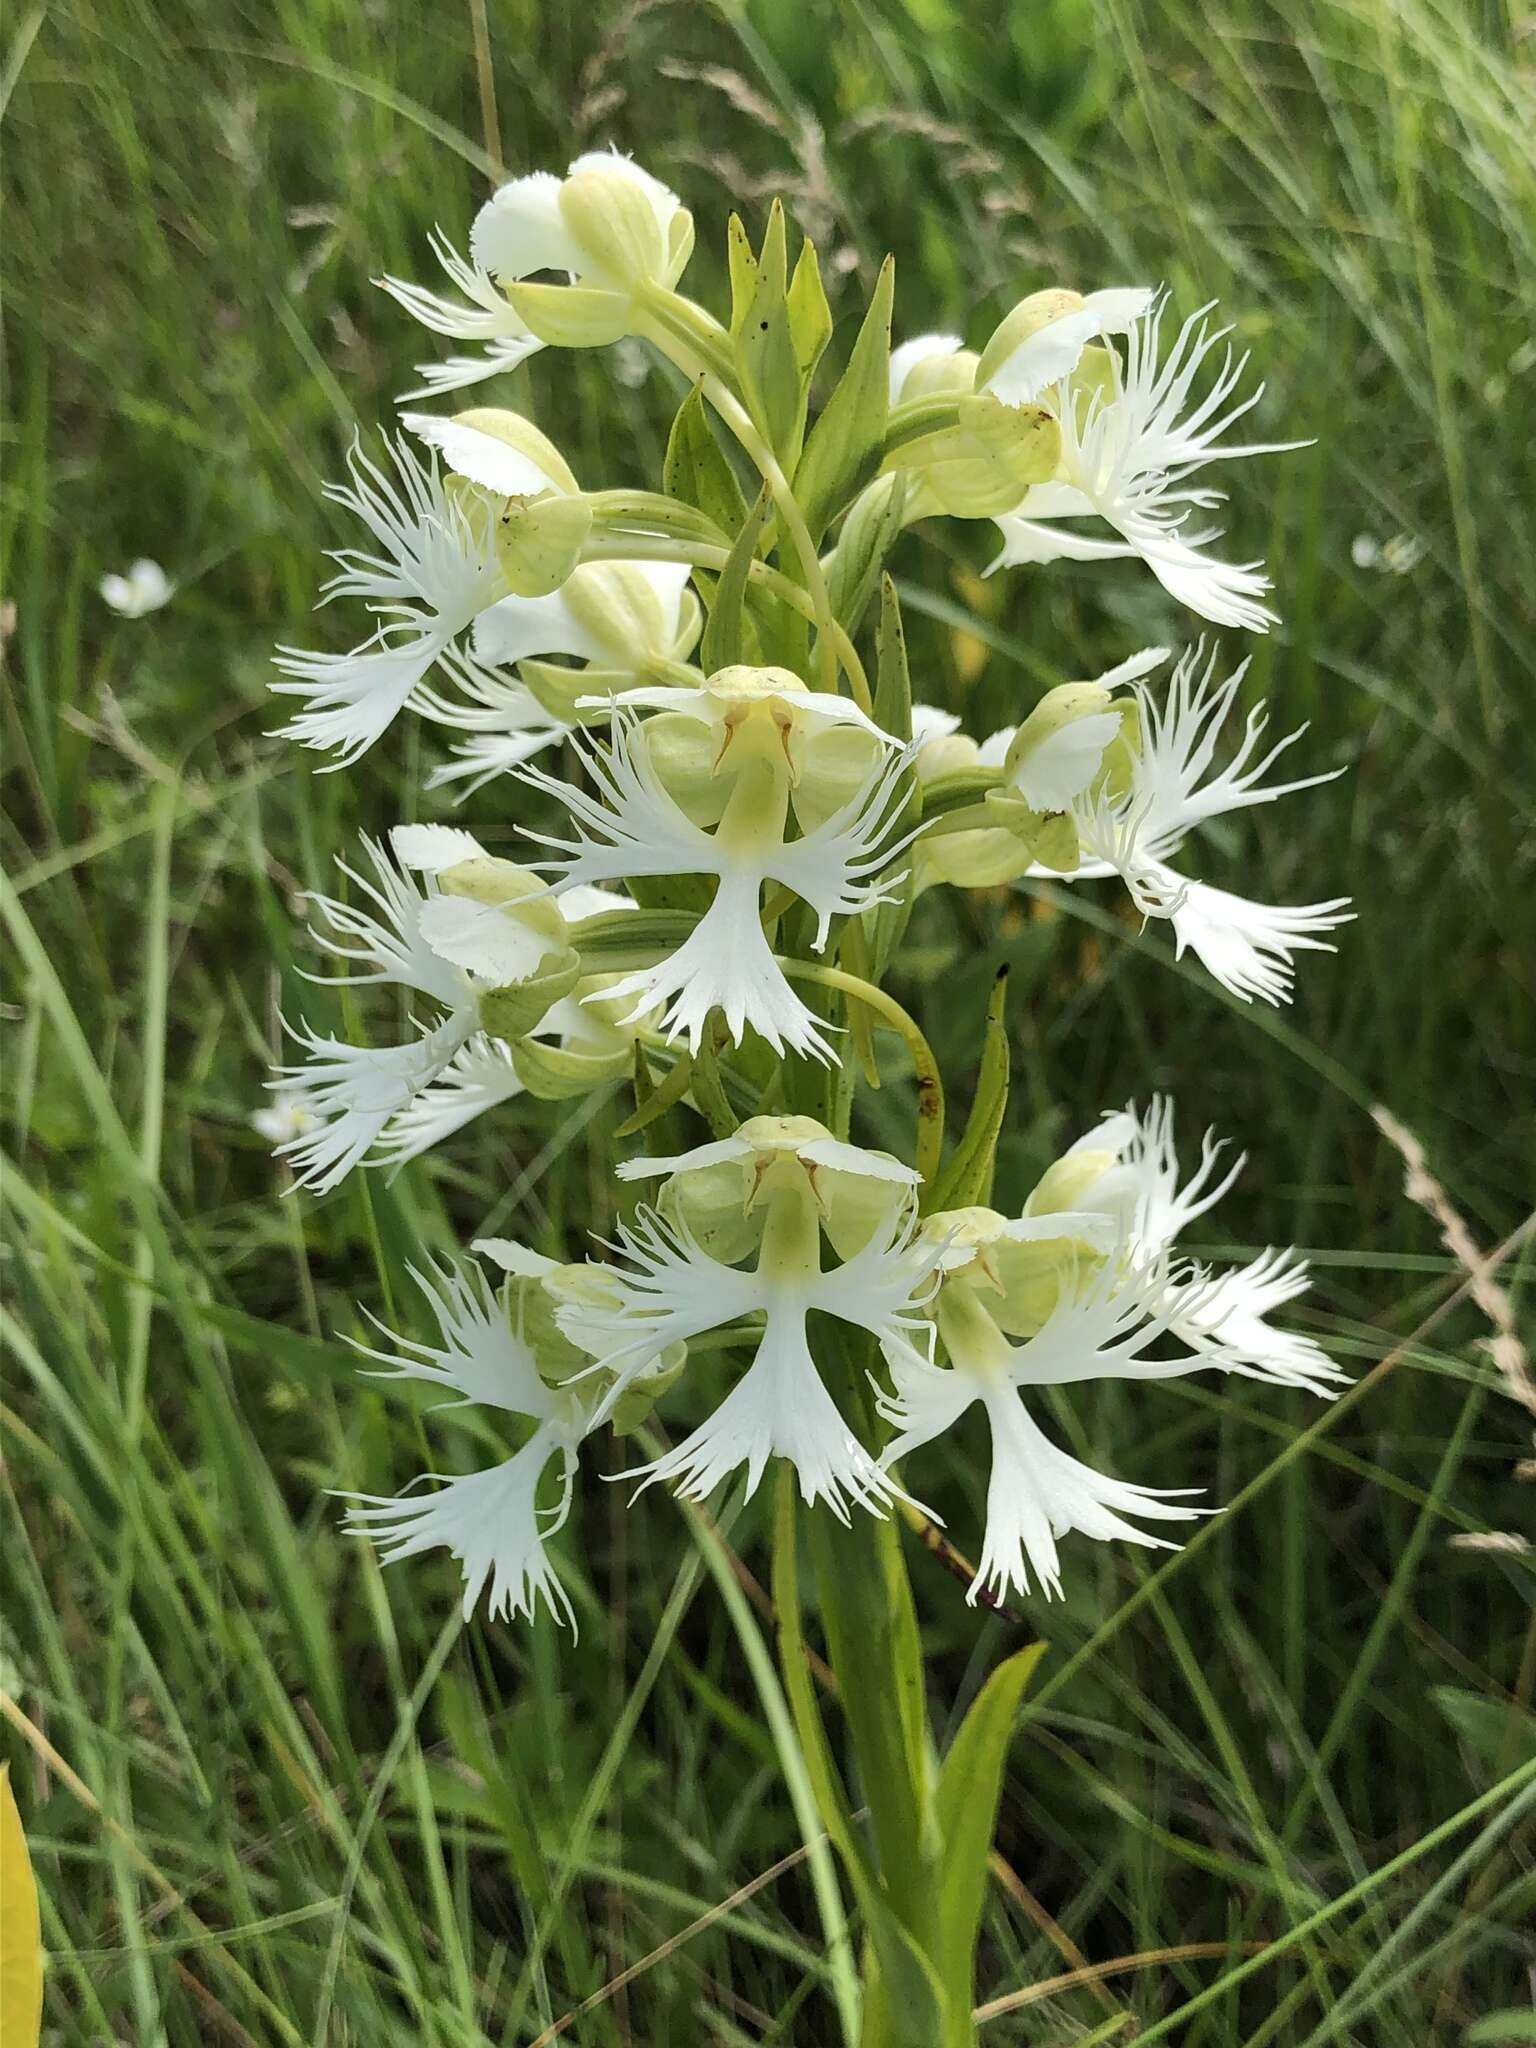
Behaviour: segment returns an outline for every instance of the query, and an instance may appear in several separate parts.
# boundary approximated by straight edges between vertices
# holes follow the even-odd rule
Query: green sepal
[[[706,675],[749,659],[744,643],[744,614],[747,583],[759,539],[772,504],[765,486],[743,525],[720,576],[701,644],[700,661]]]
[[[728,536],[737,535],[749,512],[737,475],[714,433],[700,389],[695,385],[681,405],[671,426],[663,467],[663,487],[668,496],[695,507]]]
[[[734,357],[744,397],[755,425],[767,438],[787,473],[793,474],[804,430],[807,382],[800,374],[788,300],[786,224],[781,201],[773,200],[760,252],[753,258],[737,240],[733,224],[731,240],[733,300],[731,328]]]
[[[1010,1075],[1010,1050],[1006,1022],[1007,966],[999,970],[988,1004],[978,1076],[970,1114],[960,1140],[948,1164],[933,1186],[920,1193],[922,1214],[989,1205],[995,1171],[996,1149],[1007,1107]]]
[[[523,1037],[509,1046],[511,1062],[528,1093],[543,1100],[561,1100],[583,1096],[600,1085],[624,1078],[630,1067],[629,1051],[621,1046],[608,1053],[581,1052]]]
[[[851,636],[859,630],[889,555],[901,534],[908,500],[907,478],[896,473],[879,478],[862,492],[850,507],[825,570],[831,609]]]
[[[538,1026],[553,1004],[569,994],[582,973],[582,964],[574,947],[565,946],[545,954],[536,973],[524,981],[481,991],[476,999],[480,1026],[493,1037],[516,1042]]]
[[[570,924],[570,940],[581,955],[581,976],[631,972],[650,966],[682,944],[694,927],[697,919],[688,913],[667,908],[643,908],[638,911],[605,911]]]
[[[509,282],[502,287],[516,312],[530,332],[548,345],[566,347],[606,346],[629,332],[633,323],[633,303],[627,295],[597,288],[564,284]]]
[[[1048,1645],[1039,1641],[1015,1653],[994,1670],[971,1705],[942,1763],[937,1788],[938,1821],[943,1843],[938,1882],[939,1957],[949,2032],[935,2037],[936,2048],[968,2048],[973,2039],[970,2016],[974,1960],[1007,1751],[1022,1695]]]
[[[846,368],[810,434],[795,477],[796,494],[813,538],[819,538],[833,519],[875,475],[882,459],[889,407],[890,334],[895,264],[887,258]]]
[[[518,676],[538,703],[558,724],[580,726],[604,725],[611,716],[607,702],[577,710],[577,699],[602,698],[633,686],[634,676],[629,672],[588,667],[576,668],[526,657],[517,663]]]

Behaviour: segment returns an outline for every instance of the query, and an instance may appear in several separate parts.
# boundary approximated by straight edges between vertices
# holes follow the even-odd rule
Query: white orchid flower
[[[759,1215],[753,1266],[743,1270],[707,1253],[688,1224],[686,1201],[666,1215],[646,1208],[617,1234],[626,1265],[604,1269],[616,1289],[613,1305],[560,1314],[560,1324],[616,1378],[596,1420],[601,1420],[630,1383],[665,1347],[757,1314],[765,1318],[752,1363],[718,1408],[676,1448],[625,1477],[672,1483],[685,1498],[702,1498],[743,1465],[749,1494],[758,1487],[771,1456],[790,1460],[806,1502],[823,1501],[844,1521],[852,1505],[880,1513],[901,1491],[851,1431],[822,1379],[810,1346],[806,1318],[813,1308],[880,1337],[892,1353],[903,1355],[928,1338],[921,1305],[939,1255],[937,1246],[914,1246],[910,1190],[917,1176],[892,1158],[837,1141],[809,1119],[757,1118],[731,1137],[675,1158],[634,1161],[619,1170],[625,1178],[668,1175],[669,1185],[725,1167],[742,1170],[746,1200]],[[854,1195],[848,1215],[857,1248],[823,1271],[822,1230],[834,1244],[837,1183],[870,1184],[874,1207]]]
[[[1069,776],[1036,776],[1035,799],[1044,796],[1070,820],[1075,832],[1075,859],[1030,870],[1075,881],[1119,874],[1143,915],[1170,921],[1178,956],[1191,949],[1223,987],[1241,1000],[1260,999],[1275,1005],[1290,999],[1297,951],[1334,949],[1321,935],[1350,919],[1347,897],[1297,906],[1268,906],[1184,876],[1170,864],[1194,826],[1219,815],[1263,804],[1334,779],[1342,768],[1281,782],[1264,782],[1275,762],[1307,729],[1303,726],[1261,752],[1269,714],[1262,703],[1249,713],[1241,739],[1226,765],[1212,772],[1220,732],[1246,673],[1246,660],[1223,682],[1215,678],[1215,656],[1197,644],[1176,664],[1163,703],[1135,677],[1163,653],[1154,649],[1100,678],[1103,690],[1133,679],[1134,737],[1114,774],[1095,778],[1111,757],[1118,728],[1086,718],[1077,730],[1090,744],[1072,750]],[[1031,798],[1016,777],[1015,785],[1027,803]]]
[[[323,950],[352,965],[349,984],[396,984],[424,996],[445,1015],[406,1044],[384,1047],[354,1046],[299,1024],[290,1033],[310,1056],[301,1064],[280,1068],[274,1086],[309,1118],[277,1147],[302,1186],[326,1193],[372,1153],[393,1162],[413,1156],[425,1131],[441,1136],[502,1096],[486,1086],[495,1055],[483,1041],[487,997],[504,997],[525,1010],[532,1029],[575,978],[564,916],[531,874],[488,856],[471,834],[443,826],[405,826],[391,833],[393,860],[372,839],[363,841],[374,871],[372,878],[344,865],[342,870],[375,909],[325,896],[310,898],[326,928],[312,931]],[[421,1100],[446,1075],[445,1096]]]
[[[681,275],[693,247],[692,217],[667,187],[618,151],[597,151],[577,157],[564,180],[543,171],[515,179],[500,188],[478,213],[470,233],[473,263],[507,285],[510,299],[533,332],[555,345],[604,345],[634,331],[638,297],[651,288],[670,290]],[[561,274],[570,282],[529,286],[523,281],[545,273]]]
[[[715,831],[704,830],[662,780],[648,741],[650,730],[620,710],[607,748],[577,743],[597,795],[587,795],[533,767],[522,771],[526,780],[558,798],[571,813],[576,836],[528,833],[554,851],[548,863],[559,887],[636,876],[697,875],[715,878],[714,899],[694,930],[673,954],[617,983],[610,996],[633,995],[637,1012],[663,1005],[662,1031],[698,1050],[710,1011],[720,1009],[737,1044],[749,1024],[771,1044],[830,1062],[835,1055],[818,1019],[792,990],[773,954],[761,917],[763,887],[775,881],[812,906],[818,917],[815,949],[825,946],[832,916],[850,916],[889,899],[899,879],[884,874],[898,848],[889,839],[901,802],[907,756],[888,735],[873,734],[874,759],[848,797],[796,840],[786,837],[794,759],[806,725],[840,722],[833,698],[789,690],[789,679],[758,691],[742,683],[733,713],[722,718],[726,739],[717,761],[723,798]],[[691,714],[702,693],[688,693]]]
[[[464,295],[460,300],[451,300],[406,280],[386,276],[374,281],[407,313],[431,331],[451,339],[483,342],[481,354],[452,357],[442,363],[423,363],[415,366],[424,383],[418,389],[401,395],[400,403],[441,395],[510,371],[544,346],[528,330],[486,269],[464,258],[441,231],[435,228],[429,238],[433,252],[451,283]]]
[[[1126,1520],[1183,1521],[1199,1511],[1175,1503],[1181,1494],[1118,1481],[1073,1458],[1050,1442],[1024,1404],[1029,1388],[1105,1378],[1162,1378],[1210,1364],[1204,1353],[1188,1351],[1157,1361],[1145,1355],[1172,1327],[1149,1284],[1108,1267],[1076,1285],[1064,1283],[1044,1324],[1022,1343],[1010,1342],[987,1307],[988,1287],[965,1267],[944,1274],[935,1309],[938,1331],[949,1362],[940,1366],[903,1347],[885,1348],[895,1393],[878,1396],[880,1411],[897,1433],[880,1461],[887,1469],[948,1430],[976,1402],[984,1407],[993,1445],[985,1536],[977,1576],[967,1596],[973,1603],[985,1592],[1029,1591],[1031,1571],[1048,1598],[1062,1589],[1057,1539],[1074,1530],[1097,1540],[1119,1539],[1150,1547],[1175,1547]],[[946,1218],[929,1217],[927,1232],[942,1232]]]
[[[1221,437],[1262,398],[1263,385],[1232,403],[1248,357],[1234,358],[1229,347],[1209,392],[1192,402],[1193,382],[1207,358],[1232,330],[1207,326],[1208,305],[1185,321],[1165,359],[1158,361],[1165,299],[1159,298],[1123,326],[1125,365],[1109,350],[1110,382],[1075,380],[1076,367],[1033,395],[1056,415],[1062,440],[1056,477],[1030,487],[1015,510],[996,519],[1005,544],[989,570],[1022,563],[1140,556],[1174,598],[1213,622],[1263,633],[1276,617],[1262,601],[1270,586],[1257,563],[1227,564],[1206,552],[1219,530],[1189,522],[1221,502],[1222,494],[1195,478],[1213,462],[1298,448],[1299,442],[1226,444]],[[1098,517],[1116,530],[1113,542],[1078,533],[1071,522]],[[1032,382],[1056,329],[1048,326],[1025,349],[1035,348],[1034,364],[1019,386]],[[1079,360],[1090,336],[1077,342]]]
[[[595,1395],[578,1382],[552,1387],[541,1377],[535,1347],[515,1325],[507,1302],[478,1265],[466,1264],[411,1272],[431,1306],[440,1336],[435,1345],[385,1333],[394,1348],[355,1347],[378,1362],[383,1377],[434,1384],[459,1398],[455,1405],[489,1406],[533,1423],[532,1434],[510,1458],[492,1467],[460,1476],[426,1475],[438,1482],[432,1493],[391,1496],[352,1493],[345,1526],[375,1542],[386,1564],[445,1546],[463,1567],[463,1612],[466,1622],[489,1583],[488,1612],[493,1619],[521,1614],[532,1620],[541,1601],[575,1632],[574,1611],[549,1558],[547,1544],[568,1518],[579,1444],[591,1426]],[[551,1464],[559,1467],[554,1499],[540,1505],[541,1484]]]
[[[1181,1181],[1171,1099],[1157,1096],[1142,1113],[1134,1104],[1106,1116],[1075,1142],[1049,1172],[1025,1204],[1026,1216],[1046,1220],[1061,1206],[1100,1217],[1113,1227],[1117,1257],[1128,1267],[1166,1276],[1156,1302],[1174,1335],[1209,1353],[1211,1363],[1221,1369],[1332,1398],[1348,1379],[1312,1338],[1272,1326],[1269,1316],[1308,1290],[1308,1268],[1293,1249],[1266,1249],[1245,1265],[1205,1275],[1194,1285],[1171,1276],[1170,1256],[1180,1235],[1229,1191],[1246,1162],[1241,1152],[1219,1173],[1227,1142],[1205,1133],[1197,1168]]]
[[[350,484],[327,484],[326,495],[362,519],[379,545],[376,553],[351,548],[332,552],[341,569],[322,589],[321,604],[345,596],[361,598],[380,621],[374,632],[348,654],[323,653],[279,645],[274,663],[283,679],[270,685],[277,694],[304,698],[306,706],[280,733],[311,747],[337,753],[336,767],[350,765],[379,739],[461,632],[508,590],[497,556],[492,502],[480,494],[448,490],[435,458],[424,464],[407,441],[387,442],[394,476],[368,459],[356,443],[349,456]]]

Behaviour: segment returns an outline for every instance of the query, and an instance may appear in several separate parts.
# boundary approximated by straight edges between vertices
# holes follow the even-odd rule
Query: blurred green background
[[[614,1103],[533,1107],[321,1203],[289,1198],[250,1122],[284,1006],[320,1020],[294,900],[355,837],[414,808],[431,742],[404,728],[344,776],[266,737],[271,642],[346,645],[350,621],[309,620],[325,548],[351,539],[319,492],[435,347],[369,284],[384,270],[432,283],[432,224],[460,240],[492,177],[615,141],[679,189],[699,222],[691,289],[718,306],[725,217],[782,196],[822,250],[845,348],[882,252],[897,252],[899,331],[962,327],[970,341],[1038,285],[1166,282],[1181,312],[1217,295],[1268,380],[1261,432],[1315,445],[1231,471],[1231,552],[1267,557],[1284,625],[1254,648],[1250,683],[1337,783],[1209,834],[1203,873],[1281,902],[1354,892],[1360,915],[1278,1016],[1233,1005],[1102,890],[926,898],[900,994],[922,1014],[964,1104],[991,975],[1013,962],[1016,1088],[1004,1196],[1106,1106],[1171,1087],[1188,1141],[1213,1122],[1251,1150],[1219,1250],[1297,1240],[1318,1267],[1306,1320],[1368,1384],[1333,1412],[1241,1382],[1177,1384],[1078,1404],[1076,1442],[1129,1477],[1236,1504],[1173,1559],[1073,1543],[1064,1603],[1027,1612],[1052,1645],[1037,1709],[1013,1748],[980,1978],[998,2044],[1134,2038],[1161,2022],[1185,2045],[1531,2039],[1489,2016],[1530,1999],[1531,1835],[1504,1782],[1533,1757],[1532,1554],[1474,1539],[1529,1526],[1530,1419],[1501,1389],[1481,1309],[1368,1112],[1382,1102],[1409,1126],[1521,1316],[1533,1155],[1536,207],[1531,25],[1493,4],[899,0],[403,5],[400,0],[76,0],[12,12],[0,65],[7,206],[3,516],[6,995],[5,1735],[45,1894],[49,2038],[60,2042],[529,2043],[664,2043],[831,2042],[828,1944],[797,1827],[761,1670],[762,1507],[707,1525],[593,1482],[564,1543],[583,1633],[459,1623],[454,1568],[434,1559],[388,1575],[338,1532],[330,1487],[383,1489],[484,1445],[359,1379],[334,1333],[361,1329],[355,1303],[419,1328],[406,1259],[493,1226],[546,1246],[611,1212]],[[918,688],[984,734],[1050,685],[1189,630],[1149,576],[1119,565],[981,578],[988,532],[951,525],[908,536],[898,557]],[[590,483],[654,482],[676,387],[634,353],[543,356],[509,383]],[[914,1562],[940,1724],[1015,1637],[921,1555]],[[179,581],[170,607],[140,622],[113,617],[95,584],[144,553]],[[980,1524],[980,1440],[956,1445],[930,1490],[962,1543]],[[896,1054],[864,1131],[904,1146],[911,1104]],[[487,790],[465,816],[503,831],[505,795]]]

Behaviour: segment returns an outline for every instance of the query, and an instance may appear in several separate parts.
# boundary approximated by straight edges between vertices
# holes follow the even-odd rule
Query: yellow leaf
[[[0,2039],[7,2048],[37,2048],[40,2032],[42,1993],[42,1954],[38,1900],[19,1812],[10,1786],[8,1765],[0,1765]]]

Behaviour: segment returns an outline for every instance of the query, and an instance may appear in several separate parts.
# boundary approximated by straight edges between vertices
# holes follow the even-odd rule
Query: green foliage
[[[889,401],[889,370],[895,263],[889,258],[883,264],[843,375],[832,391],[811,432],[794,480],[809,530],[818,541],[835,515],[871,480],[881,460]]]

